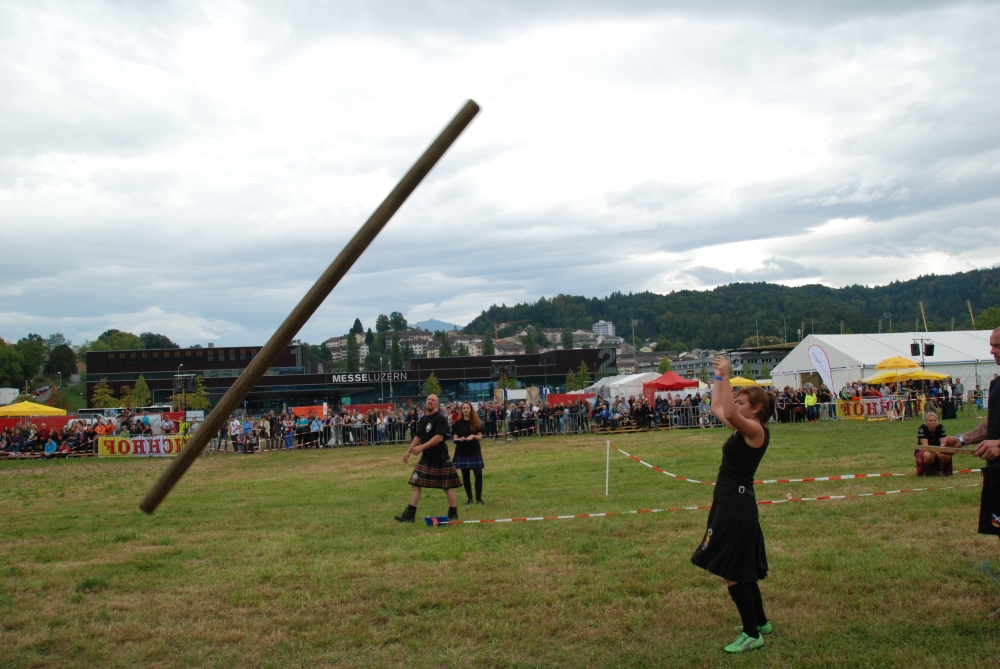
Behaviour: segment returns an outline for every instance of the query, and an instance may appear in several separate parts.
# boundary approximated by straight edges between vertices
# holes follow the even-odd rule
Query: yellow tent
[[[872,384],[878,384],[886,382],[898,382],[910,378],[906,375],[915,371],[920,372],[919,366],[916,370],[888,369],[878,372],[868,377],[861,379],[861,383]]]
[[[65,410],[47,406],[27,401],[4,406],[0,406],[0,416],[15,417],[50,416],[62,416],[67,414]]]
[[[919,367],[918,363],[910,359],[899,356],[893,356],[882,361],[875,366],[875,369],[880,370],[913,369],[918,369]]]
[[[744,377],[733,377],[729,379],[732,387],[742,387],[749,386],[758,385],[756,381],[748,379]]]
[[[938,381],[946,379],[947,375],[941,373],[919,369],[902,374],[901,378],[905,380],[927,380],[932,381],[936,380]]]

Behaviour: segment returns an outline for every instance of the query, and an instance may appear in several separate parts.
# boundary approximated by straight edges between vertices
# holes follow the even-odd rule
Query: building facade
[[[500,371],[524,385],[557,388],[565,385],[566,374],[577,371],[583,362],[594,379],[596,374],[617,375],[615,349],[580,349],[527,355],[500,353],[490,356],[471,356],[439,358],[414,358],[399,371],[342,373],[331,371],[330,364],[313,355],[305,345],[289,345],[247,397],[247,409],[254,413],[280,409],[285,406],[305,406],[392,401],[403,404],[421,400],[423,384],[433,372],[447,397],[473,400],[488,397],[496,387]],[[193,374],[202,377],[205,388],[216,403],[260,351],[261,346],[88,352],[87,357],[87,399],[91,407],[95,386],[104,380],[117,398],[135,387],[136,380],[142,376],[151,390],[154,404],[169,403],[177,374]]]

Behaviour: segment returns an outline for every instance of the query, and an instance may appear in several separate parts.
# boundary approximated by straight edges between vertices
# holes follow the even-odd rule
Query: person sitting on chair
[[[915,454],[917,476],[924,476],[939,475],[948,476],[952,475],[952,456],[948,454],[930,452],[916,449]],[[918,444],[926,446],[940,446],[942,439],[946,436],[944,428],[939,422],[937,414],[933,412],[926,412],[924,424],[918,429]]]

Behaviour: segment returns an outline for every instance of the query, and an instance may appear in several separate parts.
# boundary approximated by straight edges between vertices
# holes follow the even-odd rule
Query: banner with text
[[[867,418],[880,418],[894,416],[903,416],[906,412],[906,405],[910,404],[910,411],[913,415],[920,416],[924,410],[925,401],[923,397],[912,399],[900,397],[879,397],[877,398],[853,398],[848,400],[838,399],[836,403],[837,411],[837,417],[841,419],[852,419],[861,420]]]
[[[175,435],[156,435],[129,438],[123,437],[98,437],[98,457],[173,457],[179,453],[188,440],[189,436]]]

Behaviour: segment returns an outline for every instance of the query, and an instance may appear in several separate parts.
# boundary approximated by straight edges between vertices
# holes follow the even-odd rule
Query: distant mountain
[[[436,331],[441,331],[462,330],[462,327],[454,324],[441,321],[434,319],[427,320],[410,324],[412,327],[419,328],[433,332]]]
[[[886,331],[905,332],[924,331],[924,313],[929,331],[971,329],[968,300],[978,319],[987,308],[1000,306],[1000,267],[947,275],[931,275],[874,287],[856,285],[840,288],[812,285],[793,287],[768,283],[735,283],[704,291],[684,290],[663,295],[650,292],[624,294],[617,292],[603,298],[563,295],[514,306],[492,306],[463,328],[468,332],[482,334],[493,331],[493,323],[517,323],[516,329],[527,327],[589,329],[599,319],[614,322],[618,335],[631,340],[631,320],[636,319],[635,340],[655,339],[676,349],[737,347],[754,335],[784,336],[791,343],[810,333],[866,333]],[[516,331],[513,325],[499,331],[501,337]]]

